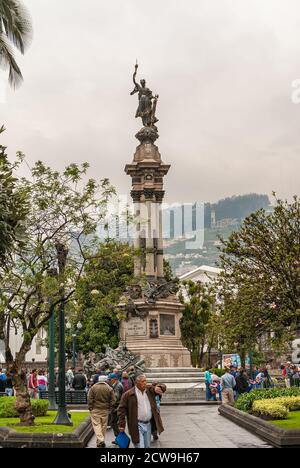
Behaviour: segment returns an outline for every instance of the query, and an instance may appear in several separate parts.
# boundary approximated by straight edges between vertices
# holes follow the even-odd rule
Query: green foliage
[[[254,414],[265,419],[278,420],[287,419],[289,411],[286,407],[275,400],[263,400],[259,401],[255,401],[253,405],[253,409],[252,410]]]
[[[104,351],[104,345],[109,345],[114,348],[117,347],[119,340],[119,327],[121,318],[117,311],[117,306],[126,288],[133,282],[134,260],[135,253],[133,248],[126,244],[108,239],[107,241],[99,245],[93,259],[86,263],[83,276],[78,282],[76,290],[76,303],[77,311],[73,318],[74,325],[79,319],[83,326],[78,338],[78,346],[85,354],[91,351],[98,353]]]
[[[252,408],[252,413],[261,417],[267,418],[272,420],[283,419],[287,419],[289,411],[300,411],[300,396],[291,396],[289,397],[283,397],[272,399],[258,400],[254,401]]]
[[[4,66],[4,67],[9,69],[9,81],[12,86],[17,86],[22,79],[22,74],[20,69],[16,62],[10,43],[18,49],[23,55],[31,37],[32,30],[31,23],[27,10],[21,2],[20,0],[0,0],[0,22],[1,26],[0,31],[0,60]]]
[[[213,368],[209,370],[211,371],[210,372],[213,374],[217,375],[218,377],[222,377],[225,373],[225,371],[226,370],[217,368]]]
[[[279,388],[267,389],[253,390],[250,392],[239,396],[237,401],[234,406],[239,410],[246,412],[251,412],[254,402],[260,400],[273,399],[283,397],[293,397],[291,396],[300,397],[300,389],[294,387],[289,389],[287,388]]]
[[[269,214],[262,210],[252,214],[245,220],[239,231],[233,233],[227,241],[223,241],[221,252],[220,266],[223,270],[220,280],[220,294],[224,301],[224,305],[221,311],[221,317],[223,324],[223,338],[227,348],[243,354],[256,348],[256,344],[262,336],[269,339],[269,345],[279,354],[293,338],[300,325],[300,221],[300,199],[294,196],[293,203],[277,200],[273,213]]]
[[[11,164],[8,160],[5,147],[0,144],[0,263],[3,263],[9,253],[11,253],[13,248],[16,243],[20,244],[23,239],[24,233],[24,223],[29,208],[28,206],[27,195],[26,191],[20,189],[17,184],[18,179],[12,174],[21,162],[21,156],[19,156],[16,164]],[[4,126],[0,130],[0,135],[4,130]]]
[[[18,413],[14,407],[16,401],[16,397],[0,397],[0,418],[14,418],[18,417]],[[32,412],[35,417],[44,416],[46,415],[48,410],[49,404],[48,400],[39,400],[31,399]]]
[[[207,339],[210,321],[213,311],[213,307],[215,296],[207,285],[200,283],[196,283],[192,281],[184,281],[182,284],[182,289],[180,293],[180,300],[185,306],[180,323],[183,344],[192,352],[192,361],[194,366],[201,365],[200,347],[203,351]]]

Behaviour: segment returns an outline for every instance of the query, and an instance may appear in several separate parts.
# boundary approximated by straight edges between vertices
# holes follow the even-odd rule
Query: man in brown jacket
[[[108,376],[99,376],[99,382],[92,386],[89,392],[88,397],[88,408],[91,414],[91,419],[94,431],[96,435],[97,439],[97,447],[101,448],[105,448],[105,436],[107,428],[108,418],[109,412],[113,407],[115,403],[115,396],[114,391],[106,382]]]
[[[162,389],[159,387],[148,386],[145,374],[141,375],[136,378],[135,387],[123,394],[118,411],[119,421],[119,431],[124,433],[126,425],[126,416],[128,425],[129,433],[135,448],[149,448],[151,441],[151,431],[156,430],[159,434],[164,431],[164,430],[155,399],[156,395],[162,395]]]

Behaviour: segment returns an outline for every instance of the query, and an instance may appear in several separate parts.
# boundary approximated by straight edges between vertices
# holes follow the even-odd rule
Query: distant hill
[[[260,209],[266,209],[270,205],[270,201],[268,195],[262,195],[253,193],[251,194],[229,197],[221,200],[216,203],[211,205],[211,209],[215,211],[216,221],[229,218],[234,219],[241,220],[245,218],[250,214]]]

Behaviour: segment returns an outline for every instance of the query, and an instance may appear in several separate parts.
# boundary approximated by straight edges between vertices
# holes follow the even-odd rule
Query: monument
[[[121,344],[126,346],[131,352],[140,356],[145,362],[146,368],[166,368],[187,367],[191,366],[190,352],[182,345],[181,338],[180,323],[183,307],[176,294],[176,285],[172,282],[167,282],[164,277],[162,212],[161,208],[164,197],[164,178],[170,169],[170,165],[164,163],[155,142],[159,137],[158,133],[156,112],[159,95],[153,95],[151,90],[147,88],[145,80],[136,81],[138,67],[136,63],[133,79],[135,88],[130,95],[138,94],[138,106],[135,118],[142,118],[143,127],[136,136],[140,143],[137,148],[131,163],[126,165],[125,172],[131,177],[132,185],[131,195],[134,205],[135,233],[135,247],[141,253],[135,262],[135,275],[137,279],[145,278],[145,285],[140,283],[128,290],[126,296],[120,306],[126,316],[126,320],[122,322],[120,332]]]

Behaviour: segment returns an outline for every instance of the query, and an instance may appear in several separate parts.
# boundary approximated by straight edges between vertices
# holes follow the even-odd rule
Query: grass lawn
[[[287,430],[293,430],[297,429],[300,430],[300,411],[295,411],[297,412],[290,412],[288,417],[289,418],[285,420],[269,421],[273,424],[280,428]]]
[[[72,432],[89,416],[89,412],[76,412],[70,411],[71,415],[72,415],[71,419],[73,423],[73,426],[62,426],[52,425],[56,415],[56,411],[48,411],[47,416],[41,417],[37,417],[35,420],[35,426],[31,427],[22,427],[18,426],[19,422],[19,418],[0,418],[0,427],[8,427],[18,432],[27,433],[68,433]]]

